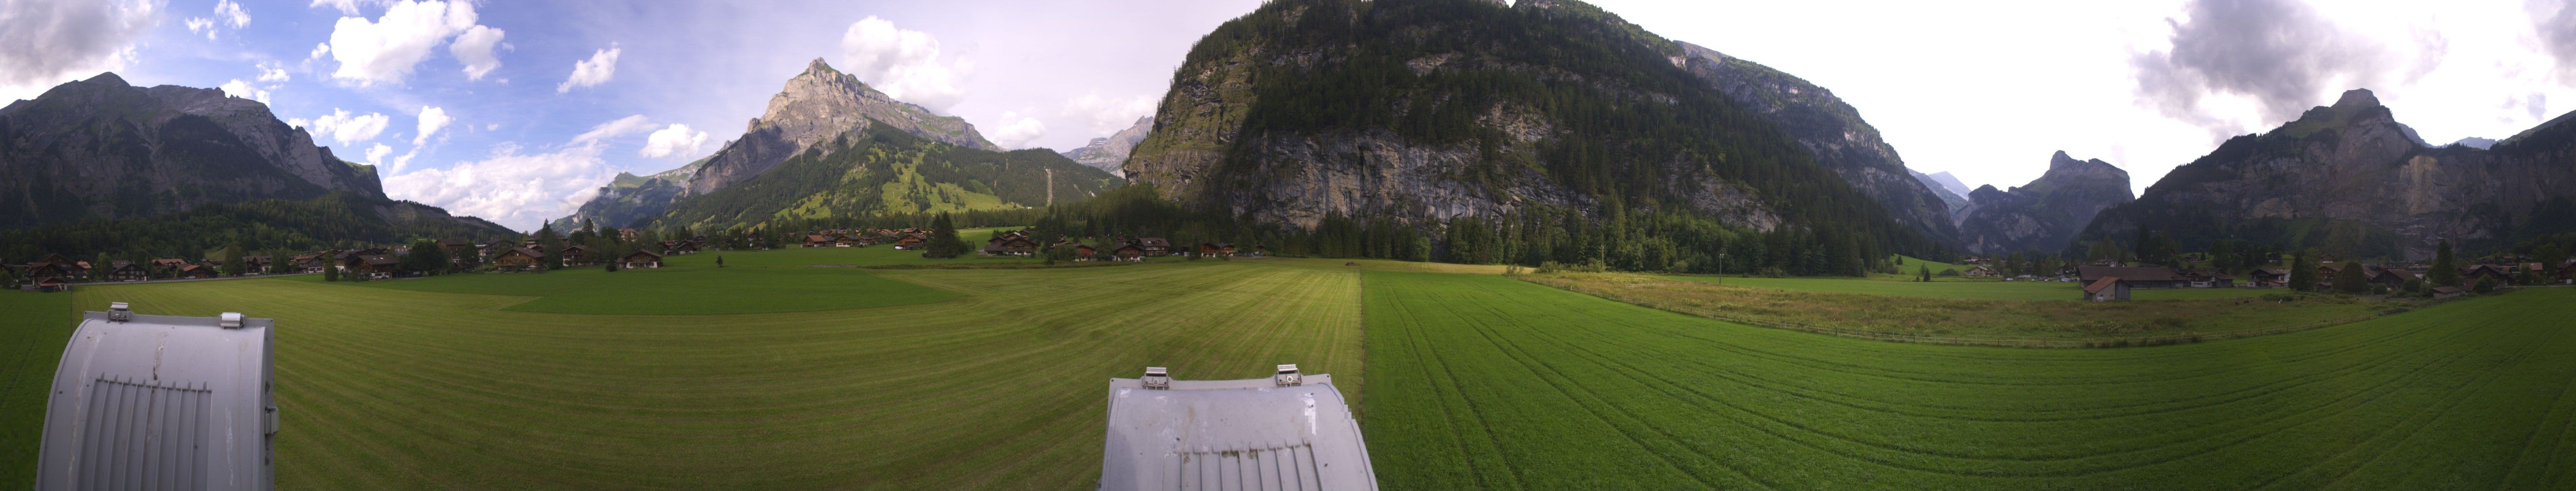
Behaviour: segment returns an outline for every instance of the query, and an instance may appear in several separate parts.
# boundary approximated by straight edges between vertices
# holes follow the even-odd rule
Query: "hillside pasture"
[[[2562,322],[2576,313],[2576,289],[2541,289],[2467,300],[2342,327],[2209,343],[2131,349],[2043,350],[1876,342],[1737,325],[1630,305],[1500,277],[1372,272],[1365,275],[1370,382],[1365,397],[1370,452],[1385,489],[2567,489],[2576,486],[2576,469],[2564,462],[2576,449],[2576,398],[2562,397],[2576,378],[2576,337]]]
[[[404,284],[445,287],[438,279],[349,284],[276,279],[88,287],[72,295],[80,306],[132,301],[139,313],[203,316],[228,310],[277,319],[276,358],[283,429],[277,438],[279,489],[553,488],[558,489],[993,489],[1090,488],[1100,471],[1106,378],[1135,376],[1152,364],[1189,379],[1263,378],[1276,363],[1297,363],[1311,373],[1329,373],[1355,402],[1366,379],[1360,363],[1358,274],[1205,262],[1107,268],[873,272],[891,282],[956,296],[944,302],[842,310],[718,315],[608,315],[513,311],[527,296],[397,289]],[[806,276],[857,272],[846,268],[728,268],[721,274],[775,274],[791,285],[861,277]],[[460,276],[461,291],[512,281],[541,282],[582,276],[549,274]],[[755,294],[708,289],[701,294],[764,303]],[[622,272],[591,277],[608,280],[650,277]],[[667,300],[629,295],[632,306]],[[612,292],[625,283],[595,284]]]
[[[1606,298],[1724,320],[1875,338],[1940,343],[2072,347],[2125,344],[2162,340],[2229,337],[2345,322],[2418,305],[2408,301],[2385,302],[2327,295],[2294,295],[2285,301],[2239,298],[2106,302],[1951,299],[1924,295],[1942,287],[1961,284],[1925,283],[1905,296],[1774,289],[1702,282],[1669,281],[1669,277],[1612,273],[1554,273],[1517,276],[1529,281]],[[1865,280],[1809,280],[1805,282],[1896,283]],[[2007,290],[1986,290],[1992,293],[2014,293]]]

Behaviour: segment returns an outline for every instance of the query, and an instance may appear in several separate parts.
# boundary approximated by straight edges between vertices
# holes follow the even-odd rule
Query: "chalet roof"
[[[580,245],[570,245],[559,251],[566,254],[581,253],[586,253],[591,252],[592,248]]]
[[[1376,490],[1377,486],[1360,430],[1328,374],[1298,376],[1292,385],[1271,378],[1236,380],[1171,380],[1150,375],[1166,388],[1148,388],[1146,379],[1120,378],[1110,380],[1105,444],[1099,490],[1186,489],[1184,477],[1226,475],[1222,489],[1265,490]],[[1257,468],[1268,472],[1242,472]]]
[[[391,255],[387,254],[366,254],[359,256],[359,259],[370,265],[379,266],[392,265],[398,263],[397,259]]]
[[[151,262],[156,266],[171,266],[186,265],[190,263],[183,259],[155,259]]]
[[[2389,269],[2384,269],[2372,275],[2372,279],[2376,280],[2384,276],[2393,276],[2399,281],[2408,281],[2416,279],[2417,275],[2407,269],[2399,268],[2391,268]]]
[[[2079,277],[2088,284],[2098,278],[2107,277],[2117,277],[2129,281],[2173,281],[2183,279],[2174,269],[2160,267],[2123,267],[2101,266],[2083,266],[2078,268]]]
[[[274,323],[269,319],[246,319],[234,312],[218,317],[151,316],[119,311],[86,313],[59,361],[45,415],[35,487],[43,489],[104,489],[120,487],[109,480],[149,475],[148,471],[161,470],[159,485],[125,484],[136,488],[230,490],[270,489],[269,435],[278,430],[268,410],[274,403],[263,389],[271,379],[270,333]],[[198,469],[184,475],[172,469]]]
[[[635,258],[641,256],[656,260],[661,259],[665,255],[647,250],[640,250],[621,257],[621,261]]]
[[[527,247],[512,247],[496,255],[496,257],[511,255],[515,254],[525,256],[531,258],[541,258],[543,254]]]
[[[2103,277],[2092,282],[2083,288],[2087,294],[2093,294],[2098,293],[2122,281],[2122,279],[2117,277]]]
[[[1169,247],[1169,241],[1163,238],[1139,238],[1134,241],[1142,247],[1153,248],[1161,247],[1165,248]]]
[[[833,238],[828,238],[823,235],[812,235],[810,234],[805,236],[805,242],[810,243],[823,242],[833,240]]]

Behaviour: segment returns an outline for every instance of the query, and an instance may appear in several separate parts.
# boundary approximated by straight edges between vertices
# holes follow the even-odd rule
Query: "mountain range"
[[[2471,144],[2428,146],[2368,90],[2357,89],[2343,93],[2332,105],[2312,108],[2294,120],[2268,132],[2231,138],[2207,155],[2171,171],[2133,202],[2104,210],[2087,228],[2082,238],[2123,240],[2142,227],[2195,247],[2217,239],[2238,239],[2300,247],[2314,246],[2351,257],[2429,258],[2440,240],[2471,250],[2497,250],[2513,241],[2576,229],[2576,121],[2576,113],[2566,114],[2482,149]]]
[[[1094,138],[1085,146],[1061,153],[1066,157],[1083,165],[1099,169],[1123,176],[1122,166],[1134,147],[1144,139],[1152,130],[1153,117],[1150,115],[1139,118],[1134,125],[1106,137]]]
[[[1312,228],[1331,216],[1382,218],[1429,230],[1460,217],[1498,218],[1541,208],[1604,216],[1621,209],[1702,216],[1746,230],[1824,230],[1852,234],[1881,249],[1929,250],[1949,223],[1943,204],[1903,170],[1875,139],[1830,142],[1812,128],[1774,122],[1834,111],[1828,99],[1752,105],[1738,99],[1788,91],[1790,79],[1751,79],[1719,69],[1722,56],[1667,40],[1586,3],[1557,0],[1525,0],[1507,7],[1494,2],[1419,0],[1302,0],[1273,2],[1217,28],[1192,48],[1155,116],[1155,127],[1124,164],[1129,179],[1185,203],[1264,222]],[[1853,183],[1901,192],[1875,197]],[[1813,128],[1842,127],[1854,119],[1820,122]]]
[[[1964,252],[1992,254],[2028,251],[2055,252],[2066,247],[2105,208],[2134,200],[2127,172],[2101,160],[2076,160],[2061,150],[2052,155],[2047,172],[2025,185],[2000,191],[1991,185],[1982,186],[1969,193],[1971,204],[1959,212],[1962,247]]]
[[[61,85],[35,98],[0,107],[0,204],[0,228],[14,231],[1,245],[12,255],[57,251],[195,252],[213,243],[237,243],[255,248],[348,241],[390,242],[415,237],[480,238],[516,235],[505,227],[478,218],[453,216],[436,207],[386,198],[374,167],[341,160],[328,148],[317,146],[308,131],[280,122],[264,103],[225,95],[221,90],[167,85],[137,88],[111,72]],[[204,228],[216,223],[239,224],[234,228]]]

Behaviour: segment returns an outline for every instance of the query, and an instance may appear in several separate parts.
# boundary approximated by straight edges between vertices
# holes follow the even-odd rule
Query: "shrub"
[[[2491,293],[2498,286],[2492,277],[2481,277],[2474,285],[2473,291],[2480,294]]]
[[[1950,269],[1946,269],[1938,273],[1939,276],[1944,277],[1956,277],[1961,276],[1961,272],[1954,268]]]
[[[2387,295],[2391,290],[2384,284],[2374,283],[2370,285],[2371,294],[2380,295]]]

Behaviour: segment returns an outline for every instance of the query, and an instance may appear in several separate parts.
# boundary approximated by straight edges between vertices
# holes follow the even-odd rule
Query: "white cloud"
[[[307,128],[309,129],[311,121],[303,118],[289,118],[285,121],[290,127]]]
[[[469,81],[479,80],[501,65],[494,49],[510,49],[509,45],[500,43],[505,34],[503,30],[480,25],[476,25],[459,34],[450,46],[450,53],[463,64],[463,70]]]
[[[1093,92],[1068,101],[1063,108],[1063,115],[1082,121],[1089,136],[1106,136],[1133,126],[1138,119],[1153,113],[1160,98],[1155,96],[1105,97]]]
[[[250,22],[251,18],[239,4],[231,0],[219,0],[214,9],[216,17],[235,29],[243,28]]]
[[[371,165],[383,165],[383,158],[391,154],[392,150],[390,146],[379,143],[373,145],[364,152],[367,163]]]
[[[594,127],[590,130],[575,136],[570,142],[575,145],[582,145],[593,144],[609,138],[645,131],[653,130],[654,124],[641,115],[633,115],[606,122]]]
[[[308,7],[322,7],[327,6],[334,7],[345,15],[358,15],[360,4],[385,4],[385,0],[312,0]]]
[[[939,42],[932,36],[924,32],[897,28],[891,21],[874,16],[869,16],[851,25],[844,34],[841,46],[845,53],[845,70],[891,97],[922,106],[934,112],[943,113],[965,97],[962,79],[972,72],[972,62],[961,59],[942,62]]]
[[[388,126],[390,118],[380,113],[352,116],[349,111],[335,108],[334,113],[312,119],[310,128],[316,135],[327,134],[335,141],[343,145],[347,145],[374,139]]]
[[[193,33],[202,33],[208,40],[212,40],[216,39],[216,32],[213,27],[214,21],[207,18],[198,17],[185,19],[184,24],[189,31]]]
[[[254,65],[259,72],[257,81],[280,83],[289,81],[290,77],[282,64],[262,61]]]
[[[443,169],[425,169],[384,179],[384,187],[390,197],[417,201],[445,208],[452,212],[486,218],[515,229],[532,229],[549,219],[564,215],[588,199],[611,174],[601,156],[603,144],[598,134],[611,134],[636,125],[628,121],[642,119],[638,116],[604,123],[552,152],[526,154],[515,144],[502,144],[483,160],[458,163]]]
[[[640,156],[659,158],[677,154],[685,158],[698,156],[711,136],[706,132],[693,130],[685,124],[672,124],[661,130],[655,131],[648,136],[647,143],[639,152]]]
[[[404,154],[393,159],[390,167],[382,174],[388,176],[400,174],[417,155],[420,151],[421,147],[415,146]]]
[[[993,143],[1011,149],[1023,148],[1030,142],[1044,135],[1046,131],[1044,124],[1036,119],[1021,116],[1016,112],[1005,111],[1001,117],[1003,125],[993,130],[990,134]]]
[[[425,107],[419,112],[415,139],[412,144],[416,147],[425,144],[432,135],[453,121],[451,117],[447,116],[443,108],[435,107]]]
[[[255,89],[249,84],[239,79],[232,79],[217,87],[229,96],[255,100],[263,104],[269,103],[269,91]]]
[[[439,45],[475,26],[477,18],[472,2],[425,1],[402,0],[391,3],[385,15],[372,22],[362,17],[343,17],[335,24],[327,50],[340,65],[332,76],[366,85],[400,82]],[[354,6],[342,10],[354,12]]]
[[[317,43],[317,46],[308,54],[308,59],[317,59],[330,52],[330,45],[327,43]]]
[[[30,98],[62,82],[92,77],[103,71],[120,70],[127,64],[133,43],[162,20],[165,3],[160,0],[89,0],[81,1],[0,1],[0,46],[0,101]]]
[[[577,60],[573,71],[566,81],[558,86],[558,93],[565,93],[575,87],[586,87],[595,86],[609,81],[613,78],[616,62],[622,51],[615,43],[610,48],[599,50],[586,60]]]

